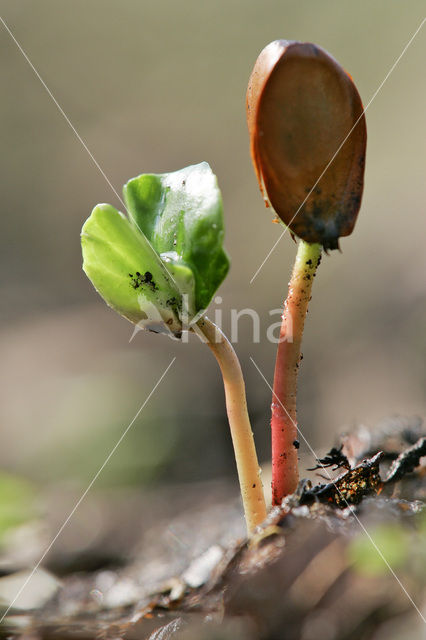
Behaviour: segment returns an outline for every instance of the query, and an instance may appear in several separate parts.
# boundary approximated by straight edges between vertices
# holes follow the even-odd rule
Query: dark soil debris
[[[338,450],[335,446],[328,452],[324,458],[318,458],[317,460],[318,464],[314,467],[307,470],[312,471],[318,469],[334,466],[334,471],[340,468],[344,468],[350,470],[351,467],[348,459],[346,455],[342,453],[343,447],[343,443]]]
[[[145,285],[153,291],[157,290],[158,288],[154,281],[153,282],[153,277],[151,272],[147,271],[143,274],[138,271],[134,274],[128,274],[131,279],[131,286],[135,289],[139,289],[137,288],[142,287]]]
[[[401,453],[394,461],[391,466],[384,483],[393,483],[402,479],[407,474],[413,472],[415,468],[419,466],[420,460],[423,456],[426,456],[426,437],[422,437],[413,445]]]
[[[379,492],[382,487],[382,481],[379,472],[379,464],[383,454],[379,452],[375,456],[360,463],[354,469],[350,469],[325,485],[321,484],[311,488],[305,488],[300,498],[300,504],[310,504],[315,501],[318,501],[332,504],[339,508],[345,508],[351,505],[355,505],[359,504],[365,496]],[[326,466],[330,466],[335,463],[331,461]],[[339,452],[339,450],[333,450]]]

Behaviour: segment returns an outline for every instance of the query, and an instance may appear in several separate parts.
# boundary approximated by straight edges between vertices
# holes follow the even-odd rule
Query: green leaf
[[[102,204],[95,207],[82,229],[81,239],[83,256],[83,269],[99,293],[109,305],[133,323],[143,326],[152,330],[161,331],[168,327],[173,333],[179,333],[181,329],[178,306],[181,302],[180,294],[165,266],[142,233],[133,227],[127,218],[110,205]]]
[[[142,175],[129,181],[124,188],[124,196],[129,215],[129,219],[110,205],[103,204],[96,207],[82,228],[83,269],[99,293],[109,305],[133,323],[155,331],[170,331],[179,338],[183,324],[189,323],[197,314],[206,308],[229,268],[229,260],[222,246],[224,233],[222,201],[216,178],[206,162],[171,173]]]
[[[145,174],[130,180],[124,187],[124,197],[130,218],[146,236],[151,244],[166,262],[168,270],[172,273],[182,292],[193,298],[193,306],[196,312],[203,310],[208,306],[215,292],[227,274],[229,267],[229,260],[222,246],[224,234],[222,199],[216,178],[207,162],[203,162],[172,173],[160,174]],[[189,282],[188,269],[193,274],[194,282]]]

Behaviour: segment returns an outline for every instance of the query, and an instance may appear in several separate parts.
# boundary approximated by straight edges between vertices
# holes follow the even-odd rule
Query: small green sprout
[[[280,221],[299,237],[298,251],[284,307],[275,368],[272,404],[272,484],[273,504],[280,505],[283,497],[295,491],[298,481],[298,439],[296,401],[298,368],[301,360],[301,345],[305,320],[313,282],[323,249],[337,249],[340,236],[348,236],[353,230],[361,202],[365,162],[366,128],[361,99],[351,78],[327,52],[314,44],[282,40],[277,40],[265,47],[257,59],[249,81],[247,96],[247,119],[250,136],[252,160],[266,206],[272,206]]]
[[[202,163],[174,172],[160,175],[144,174],[130,180],[123,189],[128,218],[109,204],[97,205],[82,228],[83,269],[100,294],[110,306],[137,326],[158,332],[165,332],[179,338],[184,328],[188,328],[199,313],[204,311],[229,269],[229,260],[222,246],[224,234],[222,201],[216,179],[207,163]]]
[[[236,460],[248,532],[252,532],[267,516],[254,441],[247,410],[245,387],[239,362],[232,346],[219,329],[203,313],[229,270],[229,260],[223,248],[224,233],[222,200],[215,176],[206,162],[170,173],[141,175],[129,181],[123,189],[128,218],[109,204],[97,205],[83,227],[81,237],[84,271],[106,303],[138,327],[180,339],[184,330],[194,331],[207,343],[217,359],[223,376],[228,416]]]

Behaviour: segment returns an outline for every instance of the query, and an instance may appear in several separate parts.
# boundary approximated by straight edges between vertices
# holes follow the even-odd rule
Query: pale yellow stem
[[[244,381],[239,361],[231,344],[218,327],[207,318],[203,316],[197,323],[198,328],[205,338],[209,347],[215,356],[221,369],[225,391],[227,412],[235,456],[248,533],[251,534],[257,526],[263,522],[266,517],[266,508],[258,461],[250,422],[248,414]]]

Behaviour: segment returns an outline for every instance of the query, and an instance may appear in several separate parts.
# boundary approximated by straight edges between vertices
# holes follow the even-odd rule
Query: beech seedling
[[[130,180],[123,188],[127,216],[107,204],[97,205],[83,226],[81,237],[84,271],[98,292],[111,307],[138,327],[156,332],[165,333],[176,339],[180,339],[184,330],[194,331],[207,343],[217,359],[223,376],[227,410],[236,460],[247,526],[249,533],[265,519],[266,510],[256,451],[247,410],[245,387],[240,365],[234,350],[224,334],[203,313],[229,270],[229,260],[223,248],[224,229],[222,201],[216,178],[206,162],[173,172],[162,174],[144,174]]]
[[[253,165],[266,205],[272,207],[279,219],[300,241],[284,307],[274,375],[271,427],[272,433],[272,498],[275,505],[281,504],[282,498],[296,490],[298,480],[298,439],[296,401],[298,367],[301,359],[301,342],[313,281],[323,250],[337,249],[339,238],[352,232],[361,203],[365,162],[366,128],[362,102],[352,79],[326,51],[311,43],[277,40],[265,47],[257,59],[249,81],[247,96],[247,116]]]

